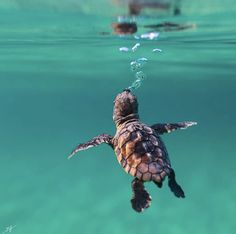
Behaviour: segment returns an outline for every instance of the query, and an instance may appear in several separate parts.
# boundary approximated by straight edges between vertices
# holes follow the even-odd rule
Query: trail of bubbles
[[[130,62],[130,68],[132,72],[136,72],[135,75],[135,79],[132,84],[127,88],[130,89],[132,91],[139,88],[142,84],[143,80],[146,79],[146,74],[142,71],[141,70],[143,67],[148,61],[148,59],[144,57],[140,57],[142,58],[139,58]],[[140,43],[136,43],[132,48],[125,47],[121,47],[118,49],[122,52],[135,52],[141,44]],[[156,39],[159,35],[159,33],[153,32],[152,33],[142,34],[141,37],[143,39],[147,39],[151,40]],[[151,51],[154,52],[162,52],[162,50],[158,48],[155,48]]]
[[[131,71],[135,71],[140,69],[145,65],[148,60],[149,59],[147,59],[143,57],[144,58],[140,58],[136,60],[135,60],[130,63]]]
[[[127,88],[130,89],[132,91],[140,87],[144,79],[146,79],[146,74],[142,71],[138,71],[135,76],[136,78],[136,79],[132,84],[132,85]]]
[[[141,63],[136,62],[138,61],[133,61],[130,63],[130,67],[132,72],[140,69],[142,65],[141,64]]]
[[[139,70],[147,63],[148,59],[144,57],[140,58],[131,62],[130,64],[131,68],[131,71],[137,71],[135,75],[136,79],[135,80],[128,88],[129,89],[132,91],[140,87],[143,81],[146,77],[146,75],[143,71]]]
[[[151,33],[147,33],[139,35],[135,35],[134,38],[138,40],[142,39],[149,40],[154,40],[158,38],[159,36],[159,32],[149,32]]]

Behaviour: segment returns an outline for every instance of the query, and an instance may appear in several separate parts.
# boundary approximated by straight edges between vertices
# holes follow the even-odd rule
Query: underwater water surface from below
[[[51,0],[37,5],[35,1],[1,1],[0,6],[0,140],[1,144],[0,151],[0,233],[27,234],[65,234],[69,233],[98,234],[146,234],[150,233],[173,234],[233,234],[236,229],[235,219],[236,211],[235,165],[236,99],[236,33],[235,22],[236,18],[235,1],[182,1],[182,15],[176,17],[167,15],[138,18],[139,29],[138,34],[147,32],[142,25],[163,22],[192,23],[197,28],[175,32],[160,32],[160,36],[155,40],[137,40],[132,37],[120,37],[111,33],[110,25],[117,20],[113,12],[109,13],[111,5],[101,1],[103,9],[89,1],[82,1],[83,8],[73,0],[56,2]],[[115,127],[112,121],[113,100],[115,96],[134,81],[134,74],[130,69],[130,61],[143,57],[149,59],[142,70],[147,77],[135,92],[138,99],[141,120],[149,125],[160,122],[197,121],[198,125],[187,129],[164,135],[163,139],[166,144],[177,179],[185,191],[186,199],[177,199],[170,191],[165,180],[162,190],[148,182],[146,186],[152,197],[152,206],[140,214],[134,212],[130,206],[132,177],[124,172],[118,162],[112,149],[104,145],[81,152],[69,161],[67,157],[78,142],[84,142],[101,133],[115,134]],[[138,41],[141,46],[134,52],[120,52],[119,47],[133,47]],[[162,53],[152,53],[155,48],[161,49]],[[126,11],[121,7],[121,14]]]

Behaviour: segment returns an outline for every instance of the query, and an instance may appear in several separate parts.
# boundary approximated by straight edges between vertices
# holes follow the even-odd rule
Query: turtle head
[[[128,120],[133,119],[137,119],[139,118],[138,113],[138,103],[137,99],[133,93],[129,89],[125,89],[122,93],[119,93],[116,97],[114,101],[113,118],[113,119],[117,126]]]

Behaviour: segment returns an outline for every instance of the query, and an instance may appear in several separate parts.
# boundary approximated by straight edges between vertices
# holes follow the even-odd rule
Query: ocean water
[[[139,28],[138,35],[148,31],[143,26],[148,24],[168,22],[195,24],[195,28],[182,31],[162,32],[156,40],[137,40],[132,37],[120,37],[112,33],[111,23],[117,21],[117,16],[128,13],[126,7],[115,2],[63,0],[59,1],[1,0],[0,5],[0,183],[0,233],[29,234],[69,234],[73,233],[94,234],[147,234],[151,233],[172,234],[234,234],[236,229],[235,219],[236,213],[235,163],[236,101],[236,6],[233,0],[182,1],[182,13],[179,17],[146,10],[137,20]],[[141,121],[150,124],[160,122],[197,121],[198,125],[185,130],[178,131],[163,136],[177,177],[186,194],[186,199],[177,199],[170,191],[166,182],[161,190],[151,183],[145,184],[152,197],[152,206],[140,214],[133,211],[130,205],[132,177],[124,172],[118,163],[113,151],[106,144],[81,152],[69,161],[67,157],[76,144],[84,142],[101,133],[115,134],[115,128],[112,118],[113,101],[115,96],[134,81],[134,74],[130,69],[130,61],[144,56],[148,61],[142,69],[147,77],[135,92],[138,98]],[[120,47],[133,47],[138,41],[141,45],[136,52],[124,53],[118,51]],[[162,53],[152,53],[153,48],[160,48]]]

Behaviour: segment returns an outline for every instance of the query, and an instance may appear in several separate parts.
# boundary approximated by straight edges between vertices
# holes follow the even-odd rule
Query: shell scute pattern
[[[160,183],[162,180],[161,176],[157,174],[152,174],[152,180],[156,181],[156,182]]]
[[[135,153],[130,156],[132,157],[129,157],[127,161],[132,164],[132,166],[136,168],[142,161],[142,157],[139,156],[141,155],[139,155]]]
[[[122,159],[124,156],[126,161],[126,155],[125,157],[126,153],[126,149],[127,148],[123,147],[120,149],[120,152]],[[120,162],[119,158],[120,158],[118,155],[118,161]]]
[[[133,168],[135,164],[135,159],[132,155],[132,154],[127,158],[126,159],[128,164],[132,166]]]
[[[148,169],[147,164],[142,162],[142,163],[138,165],[138,170],[142,173],[144,173],[148,171]]]
[[[135,176],[137,171],[136,168],[132,167],[131,168],[129,173],[133,176]]]
[[[119,134],[120,136],[126,132],[127,132],[127,129],[126,128],[122,128],[119,132]]]
[[[145,172],[147,173],[144,173],[142,178],[144,182],[145,181],[149,181],[151,179],[152,175],[150,172]]]
[[[132,142],[127,143],[125,149],[126,147],[126,156],[125,154],[126,158],[127,159],[128,159],[132,156],[135,151],[135,142],[134,141]]]
[[[151,134],[153,134],[153,132],[152,128],[149,127],[144,125],[143,129],[146,133]]]
[[[120,137],[118,141],[118,145],[120,149],[121,148],[128,142],[129,142],[131,133],[128,131],[124,131]]]
[[[117,155],[117,158],[119,162],[122,162],[120,161],[124,159],[125,161],[127,160],[122,157],[124,156],[120,153],[121,154]]]
[[[149,153],[143,155],[141,160],[142,160],[143,163],[148,164],[152,162],[153,160],[153,158],[151,154]]]
[[[170,165],[167,152],[165,148],[164,144],[158,135],[156,135],[155,131],[146,125],[138,121],[134,122],[129,122],[122,125],[118,130],[115,137],[118,141],[114,140],[115,146],[115,150],[119,162],[126,172],[144,181],[154,180],[158,182],[162,181],[169,172],[168,167],[169,169]]]
[[[120,162],[122,167],[124,168],[126,166],[127,162],[123,157]]]
[[[147,151],[148,153],[147,144],[145,142],[141,141],[137,142],[137,143],[135,147],[135,152],[141,154],[142,155],[146,153]]]
[[[137,169],[136,176],[137,178],[141,180],[142,179],[142,175],[144,175],[138,170]]]
[[[154,146],[158,146],[158,142],[154,136],[155,135],[149,135],[149,139]]]
[[[164,179],[167,173],[165,172],[167,171],[162,171],[160,174],[161,178]]]
[[[159,169],[160,172],[161,168],[160,166],[157,162],[153,162],[149,164],[149,170],[150,172],[155,174],[156,173],[157,173]]]
[[[126,127],[128,132],[129,131],[131,133],[135,131],[135,127],[131,124],[128,124]]]
[[[154,152],[155,148],[156,148],[155,145],[154,146],[150,140],[147,141],[144,142],[144,143],[147,150],[146,152],[150,153]]]

